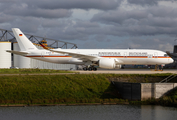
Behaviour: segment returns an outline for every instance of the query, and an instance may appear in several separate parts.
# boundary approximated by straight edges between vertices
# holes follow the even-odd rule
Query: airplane
[[[165,52],[157,50],[143,49],[63,49],[59,48],[55,49],[50,49],[44,45],[40,44],[44,49],[38,49],[23,33],[19,28],[12,28],[13,33],[19,45],[21,51],[7,50],[5,51],[12,53],[30,58],[48,62],[62,64],[69,64],[84,65],[83,70],[87,70],[92,71],[92,70],[96,71],[97,69],[96,65],[97,66],[101,68],[108,69],[116,69],[114,68],[120,69],[122,65],[126,65],[124,64],[130,65],[134,64],[135,65],[154,65],[159,66],[157,65],[162,65],[164,66],[166,64],[173,63],[174,60],[170,57]]]

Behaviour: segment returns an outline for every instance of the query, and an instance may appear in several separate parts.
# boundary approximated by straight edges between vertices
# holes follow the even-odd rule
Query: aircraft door
[[[44,57],[45,56],[45,52],[43,50],[41,53],[41,57]]]
[[[124,52],[124,58],[127,58],[127,52]]]
[[[158,58],[158,53],[156,51],[154,54],[154,58]]]

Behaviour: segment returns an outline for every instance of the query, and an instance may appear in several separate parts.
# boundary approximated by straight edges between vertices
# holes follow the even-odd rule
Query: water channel
[[[169,107],[158,106],[144,105],[94,105],[90,105],[88,106],[48,106],[28,107],[0,107],[0,120],[177,120],[177,108]]]

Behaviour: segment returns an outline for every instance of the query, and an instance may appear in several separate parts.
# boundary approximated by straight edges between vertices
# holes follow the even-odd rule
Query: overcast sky
[[[15,27],[20,28],[23,32],[49,38],[61,40],[69,42],[76,43],[79,48],[83,48],[98,49],[96,48],[105,49],[131,48],[136,49],[157,49],[165,51],[173,51],[173,45],[176,44],[175,39],[177,39],[177,4],[176,0],[163,0],[165,1],[157,0],[0,0],[0,28],[10,30]]]

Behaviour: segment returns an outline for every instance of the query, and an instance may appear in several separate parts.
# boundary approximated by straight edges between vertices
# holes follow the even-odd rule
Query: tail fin
[[[33,50],[37,50],[36,46],[34,45],[33,44],[21,31],[20,29],[16,28],[12,28],[13,34],[14,34],[17,41],[22,52],[23,51],[28,51]]]

